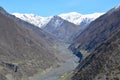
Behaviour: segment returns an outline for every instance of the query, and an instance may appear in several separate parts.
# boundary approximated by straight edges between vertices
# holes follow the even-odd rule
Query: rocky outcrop
[[[18,70],[18,66],[14,64],[10,63],[1,62],[0,64],[4,67],[9,69],[13,71],[13,72],[17,72]]]

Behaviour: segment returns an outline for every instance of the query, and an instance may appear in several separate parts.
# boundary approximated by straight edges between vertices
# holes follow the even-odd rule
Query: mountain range
[[[88,14],[84,15],[76,12],[69,12],[71,13],[67,13],[56,15],[45,17],[40,16],[33,14],[26,14],[14,13],[12,14],[19,18],[23,20],[33,24],[41,28],[42,27],[43,27],[53,18],[55,17],[53,16],[58,16],[65,20],[66,20],[77,25],[81,25],[79,26],[83,25],[83,23],[89,24],[90,22],[94,20],[100,16],[104,14],[105,13],[98,13]]]
[[[76,12],[73,12],[69,13],[63,14],[47,17],[42,17],[32,14],[24,14],[14,13],[12,14],[19,18],[30,23],[40,27],[41,28],[53,35],[59,39],[65,42],[66,43],[71,43],[73,40],[75,36],[76,38],[77,34],[78,34],[83,30],[84,30],[89,23],[94,20],[101,15],[105,14],[103,13],[96,13],[84,15],[80,14]]]

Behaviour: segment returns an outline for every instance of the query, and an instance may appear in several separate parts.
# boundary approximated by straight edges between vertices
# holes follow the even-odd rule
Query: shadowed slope
[[[85,49],[89,51],[90,51],[90,55],[85,58],[79,65],[76,69],[74,74],[75,74],[72,78],[72,80],[119,80],[120,78],[120,57],[119,59],[120,55],[120,7],[116,8],[111,9],[108,13],[107,13],[96,20],[90,24],[90,26],[82,33],[78,37],[75,43],[77,44],[78,43],[80,44],[78,48],[79,49]],[[81,41],[85,43],[83,44],[81,44],[80,40],[87,38],[85,39],[87,40]],[[91,35],[90,33],[91,31]],[[80,39],[81,38],[83,39]]]

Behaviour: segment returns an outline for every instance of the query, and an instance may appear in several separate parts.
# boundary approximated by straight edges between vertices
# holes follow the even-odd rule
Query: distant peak
[[[56,15],[54,16],[52,17],[60,17]]]
[[[53,19],[62,19],[62,18],[56,15],[51,18]]]
[[[104,13],[100,13],[86,14],[82,14],[75,12],[69,12],[71,13],[67,13],[58,15],[59,16],[65,20],[66,20],[73,23],[77,25],[80,25],[81,22],[85,20],[90,21],[96,20],[95,19],[103,14]],[[89,22],[89,23],[90,23],[91,22]]]

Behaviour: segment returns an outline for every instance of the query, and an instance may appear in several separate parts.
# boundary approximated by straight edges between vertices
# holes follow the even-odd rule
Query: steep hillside
[[[108,40],[104,42],[93,51],[92,52],[86,59],[82,61],[78,67],[76,68],[74,78],[73,76],[72,80],[119,80],[120,78],[120,57],[119,59],[120,55],[120,27],[119,30],[112,35],[109,39],[110,40]]]
[[[120,15],[119,8],[117,9],[113,9],[109,11],[109,12],[104,15],[103,15],[91,23],[88,27],[89,28],[87,28],[80,34],[78,34],[80,35],[76,37],[73,43],[70,47],[73,51],[74,50],[76,49],[81,52],[81,51],[83,52],[88,51],[86,52],[92,51],[104,41],[108,39],[113,33],[114,35],[114,31],[115,33],[118,28],[119,30],[120,25],[119,27],[120,23],[120,17],[119,19]],[[88,52],[87,56],[89,54]]]
[[[80,31],[80,27],[63,19],[58,16],[54,16],[49,22],[43,29],[47,31],[48,32],[49,32],[55,36],[59,39],[65,42],[70,43],[71,42],[73,37]]]
[[[53,44],[49,42],[51,42],[43,32],[41,29],[35,29],[38,28],[30,24],[25,22],[18,19],[13,16],[9,15],[6,11],[3,10],[3,8],[0,8],[0,73],[1,79],[6,80],[5,78],[9,79],[7,80],[12,80],[15,78],[18,80],[26,80],[29,76],[33,76],[33,74],[34,74],[40,71],[40,70],[44,70],[48,68],[54,67],[56,66],[58,61],[54,54],[52,49],[51,46]],[[52,36],[51,39],[53,39]]]
[[[118,7],[116,7],[107,12],[107,13],[96,20],[90,24],[90,25],[84,32],[79,35],[76,41],[78,42],[74,43],[75,45],[79,44],[78,46],[74,46],[78,48],[78,50],[84,49],[88,51],[89,51],[90,55],[85,58],[79,65],[76,69],[72,78],[72,80],[119,80],[120,78],[120,57],[119,59],[120,55],[120,6]],[[80,41],[83,39],[85,40],[81,42],[85,43],[83,44],[82,45]],[[81,37],[82,39],[80,39]],[[72,46],[71,48],[73,48]]]

